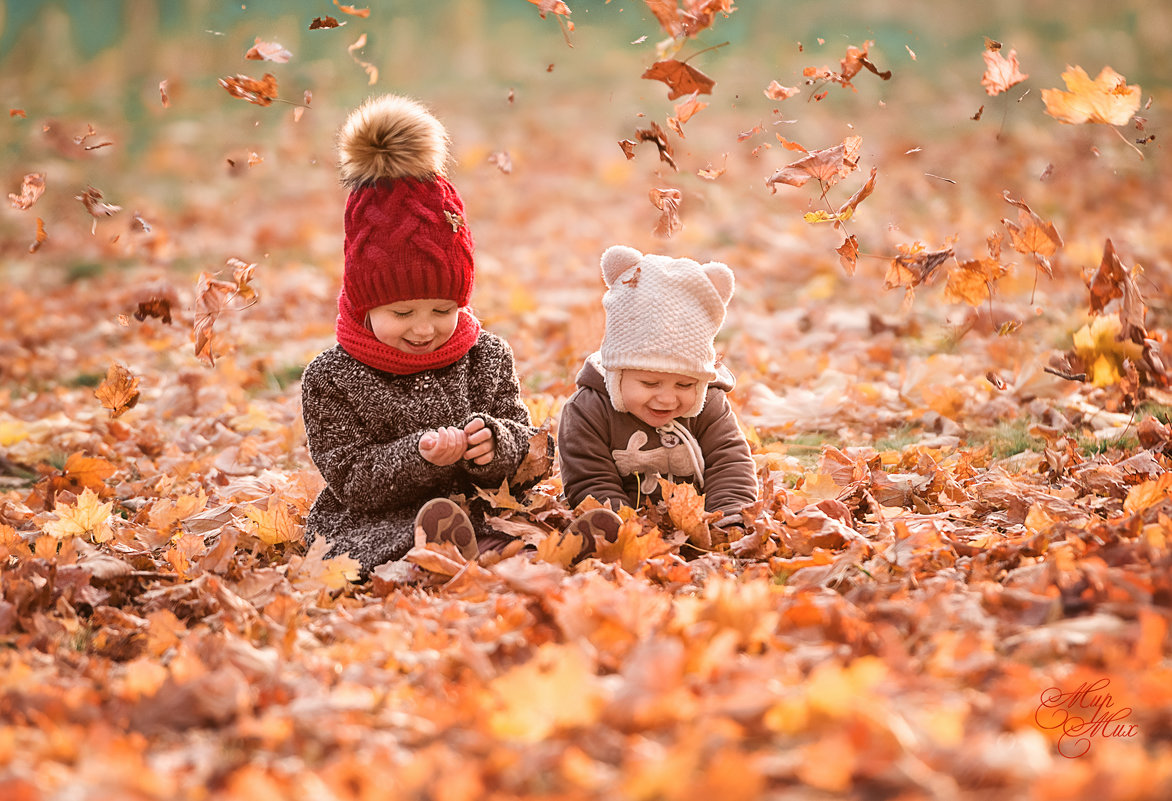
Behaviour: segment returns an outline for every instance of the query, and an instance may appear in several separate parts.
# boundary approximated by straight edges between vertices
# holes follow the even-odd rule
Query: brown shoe
[[[613,543],[617,541],[622,519],[615,513],[608,508],[596,508],[586,512],[570,524],[567,533],[577,533],[582,535],[583,543],[577,559],[582,559],[594,552],[598,543]]]
[[[479,548],[474,528],[468,516],[460,506],[448,498],[437,498],[429,501],[420,509],[415,518],[415,527],[417,531],[422,531],[427,543],[451,542],[466,560],[473,560],[479,555]]]

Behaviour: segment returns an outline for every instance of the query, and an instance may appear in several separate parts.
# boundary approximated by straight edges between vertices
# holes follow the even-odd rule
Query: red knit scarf
[[[409,353],[381,342],[365,324],[365,320],[355,320],[355,311],[343,292],[339,299],[339,313],[336,323],[336,336],[339,343],[348,354],[371,367],[398,375],[407,375],[448,366],[462,358],[477,341],[481,329],[479,321],[468,308],[461,308],[456,328],[450,338],[436,350],[425,353]]]

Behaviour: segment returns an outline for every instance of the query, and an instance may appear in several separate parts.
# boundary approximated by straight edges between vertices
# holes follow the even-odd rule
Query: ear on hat
[[[734,287],[734,276],[732,270],[723,263],[711,262],[702,266],[702,269],[715,288],[723,304],[727,305],[733,293]]]
[[[601,268],[604,281],[607,287],[611,287],[625,271],[637,265],[644,255],[632,247],[621,245],[608,247],[601,257]]]

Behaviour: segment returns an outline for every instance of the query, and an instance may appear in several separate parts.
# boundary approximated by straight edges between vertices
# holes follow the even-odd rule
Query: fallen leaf
[[[43,529],[44,533],[60,540],[76,537],[88,537],[97,543],[105,542],[112,538],[113,532],[110,524],[113,502],[101,503],[98,495],[87,487],[78,498],[74,506],[57,506],[54,519],[45,524]]]

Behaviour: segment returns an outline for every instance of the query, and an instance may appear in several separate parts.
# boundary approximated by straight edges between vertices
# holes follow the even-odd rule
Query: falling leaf
[[[159,90],[161,103],[164,108],[169,108],[170,104],[170,100],[168,91],[169,81],[165,79],[159,82],[158,87]]]
[[[253,104],[264,106],[269,106],[276,99],[278,91],[278,85],[276,77],[266,72],[262,79],[257,80],[245,75],[238,74],[233,77],[219,79],[219,83],[231,96],[244,99]]]
[[[855,235],[848,235],[844,241],[836,250],[839,255],[840,263],[846,271],[848,275],[854,275],[857,266],[858,252],[858,242]]]
[[[778,101],[787,99],[801,93],[801,89],[797,87],[786,87],[782,85],[776,80],[772,80],[768,87],[764,91],[765,96],[772,100]]]
[[[950,300],[966,303],[974,307],[980,306],[991,297],[993,284],[1008,273],[1008,269],[1000,262],[1002,235],[998,233],[987,238],[988,258],[967,260],[959,263],[956,269],[950,271],[944,293]]]
[[[858,190],[843,204],[839,208],[837,212],[837,216],[843,219],[847,219],[851,215],[861,202],[871,195],[874,189],[877,175],[877,167],[872,167],[869,177],[863,186]]]
[[[674,189],[654,189],[649,190],[649,197],[652,203],[661,213],[653,232],[655,236],[667,238],[673,236],[683,226],[679,216],[679,208],[682,198],[681,191]]]
[[[912,248],[906,253],[902,253],[891,260],[884,282],[884,289],[890,289],[902,286],[909,288],[914,288],[929,278],[942,263],[954,255],[951,248],[938,251],[925,251]]]
[[[27,115],[24,109],[16,108],[10,108],[9,111],[10,118],[27,118]]]
[[[640,77],[650,80],[657,80],[667,84],[670,89],[668,99],[673,100],[685,95],[696,93],[710,94],[716,82],[695,68],[682,62],[672,59],[657,62],[647,69]]]
[[[77,499],[76,505],[69,507],[57,506],[55,518],[44,525],[44,533],[60,540],[76,537],[87,537],[98,543],[106,542],[114,536],[110,523],[113,502],[101,503],[97,494],[87,487]]]
[[[511,174],[513,167],[512,159],[507,151],[497,151],[490,154],[487,158],[488,163],[495,165],[503,174]]]
[[[257,295],[249,283],[254,266],[233,258],[227,262],[234,268],[234,281],[230,282],[218,279],[213,274],[201,273],[197,281],[194,322],[193,326],[195,355],[210,366],[214,366],[214,356],[211,349],[214,324],[219,315],[233,298],[239,296],[255,302]]]
[[[708,180],[714,180],[724,173],[727,168],[727,152],[721,165],[720,169],[714,168],[710,162],[706,168],[697,171],[698,177]]]
[[[359,59],[355,52],[366,46],[367,37],[364,32],[354,43],[347,48],[355,62],[361,66],[368,75],[368,84],[372,85],[376,83],[378,79],[378,69],[373,64]]]
[[[30,245],[28,250],[29,254],[36,253],[48,238],[43,219],[38,217],[36,220],[36,232],[34,241]]]
[[[674,110],[675,116],[681,125],[687,122],[694,115],[708,106],[708,104],[698,101],[694,96],[683,103],[675,105]]]
[[[148,317],[159,319],[165,324],[171,324],[172,320],[171,313],[171,304],[170,300],[166,298],[153,297],[148,300],[139,302],[133,316],[137,320],[141,322]]]
[[[666,137],[665,133],[657,123],[652,122],[650,129],[636,129],[636,135],[639,142],[649,141],[655,144],[659,152],[660,159],[676,170],[678,169],[673,156],[673,150]],[[622,141],[619,146],[623,146]]]
[[[1112,241],[1107,239],[1104,248],[1102,259],[1098,268],[1087,282],[1090,293],[1090,309],[1093,314],[1101,313],[1108,303],[1115,299],[1123,297],[1123,286],[1128,278],[1127,274],[1114,248]]]
[[[571,10],[563,0],[529,0],[529,2],[537,6],[540,18],[545,19],[548,13],[552,13],[556,15],[567,16],[571,14]]]
[[[97,220],[104,216],[111,216],[122,209],[122,207],[104,202],[102,193],[92,186],[88,186],[84,194],[74,197],[82,203],[93,218],[91,233],[96,233]]]
[[[96,389],[94,395],[104,407],[110,410],[110,417],[115,419],[136,405],[140,397],[139,388],[139,379],[132,374],[127,368],[117,363],[111,363],[105,378]]]
[[[347,23],[339,23],[338,20],[330,16],[323,17],[315,17],[309,26],[309,30],[336,28]]]
[[[369,8],[363,9],[359,9],[353,6],[347,5],[343,5],[337,0],[333,0],[334,5],[343,13],[361,18],[369,18],[371,12]]]
[[[981,81],[988,95],[993,96],[1003,92],[1027,79],[1028,75],[1021,72],[1015,49],[1010,51],[1008,58],[1002,56],[999,49],[985,49],[983,53],[986,69]]]
[[[777,183],[799,187],[803,186],[812,178],[817,179],[823,186],[828,188],[857,168],[862,139],[858,136],[852,136],[845,139],[841,144],[822,150],[812,151],[805,157],[777,171],[765,182],[773,192]]]
[[[1127,124],[1138,110],[1141,100],[1141,88],[1137,85],[1127,85],[1125,78],[1106,65],[1093,82],[1080,66],[1068,67],[1062,76],[1068,91],[1056,89],[1042,89],[1042,96],[1046,113],[1064,123],[1072,124],[1095,123],[1119,126]]]
[[[251,60],[264,60],[279,63],[286,63],[292,58],[292,54],[280,44],[275,42],[264,42],[258,37],[251,48],[245,53],[245,58]]]
[[[732,0],[685,0],[685,5],[682,9],[675,0],[643,0],[667,34],[676,39],[695,36],[712,25],[717,14],[729,15],[736,10]]]
[[[1023,201],[1013,199],[1006,190],[1002,195],[1006,201],[1019,209],[1018,225],[1003,217],[1002,222],[1009,231],[1012,244],[1015,250],[1023,254],[1033,256],[1036,262],[1047,274],[1052,276],[1052,268],[1050,259],[1063,244],[1062,239],[1052,222],[1044,221]]]
[[[45,190],[45,173],[31,173],[25,175],[22,180],[21,192],[19,196],[13,193],[9,193],[8,197],[13,208],[20,210],[26,210],[36,203]]]

